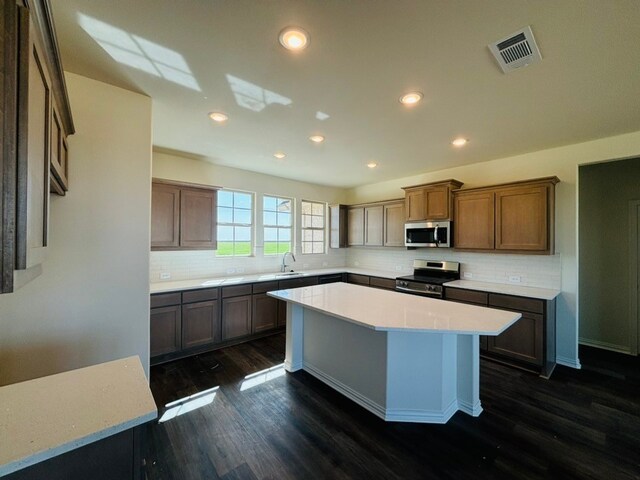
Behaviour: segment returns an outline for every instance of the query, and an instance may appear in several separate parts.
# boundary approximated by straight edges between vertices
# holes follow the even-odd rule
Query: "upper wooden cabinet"
[[[383,245],[387,247],[404,247],[404,232],[405,206],[404,202],[400,201],[399,202],[389,203],[384,205],[384,240]]]
[[[414,222],[432,220],[446,220],[451,218],[453,210],[452,205],[452,190],[460,188],[464,183],[452,179],[446,181],[407,187],[402,187],[405,191],[405,220],[408,222]]]
[[[347,232],[348,228],[347,213],[347,205],[334,204],[329,206],[330,216],[329,214],[330,224],[330,238],[329,247],[334,249],[347,247]]]
[[[552,254],[554,250],[554,212],[555,184],[559,181],[557,177],[544,178],[480,188],[460,190],[454,191],[454,247],[460,249],[546,254]]]
[[[348,234],[347,242],[349,246],[404,246],[404,201],[402,199],[352,206],[348,207],[347,212]]]
[[[75,133],[49,3],[45,0],[18,1],[0,0],[0,85],[3,93],[0,97],[0,163],[3,167],[0,176],[0,215],[2,223],[0,230],[0,293],[8,293],[37,276],[46,254],[49,226],[49,191],[63,195],[68,188],[68,151],[66,136]]]
[[[154,179],[152,184],[151,245],[151,250],[202,249],[213,249],[217,248],[216,235],[216,223],[217,187],[211,187]]]
[[[364,245],[365,237],[364,231],[365,227],[364,222],[365,218],[364,211],[364,207],[350,207],[347,212],[347,219],[348,227],[347,242],[349,246],[360,246]]]
[[[382,246],[383,244],[384,209],[383,205],[375,205],[375,206],[364,207],[365,223],[364,221],[365,229],[364,246]]]

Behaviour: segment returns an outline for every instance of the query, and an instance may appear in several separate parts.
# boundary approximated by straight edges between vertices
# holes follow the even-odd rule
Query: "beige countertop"
[[[445,287],[451,287],[497,293],[547,300],[552,300],[558,296],[561,292],[560,290],[531,287],[507,284],[503,284],[465,280],[459,280],[450,282],[444,284]]]
[[[327,314],[363,326],[379,331],[403,331],[484,335],[498,335],[520,318],[521,314],[512,312],[424,297],[340,282],[314,286],[268,292],[270,296]]]
[[[157,417],[157,410],[138,356],[126,358],[6,386],[0,388],[0,477],[147,422]]]
[[[407,272],[377,270],[354,267],[337,267],[335,268],[329,268],[312,270],[296,271],[302,275],[296,276],[281,276],[277,273],[267,273],[251,274],[229,277],[218,277],[203,279],[194,279],[178,281],[157,282],[150,284],[150,294],[203,288],[233,285],[266,281],[283,280],[290,278],[299,278],[302,276],[313,276],[340,273],[344,272],[384,278],[393,279],[406,273]]]

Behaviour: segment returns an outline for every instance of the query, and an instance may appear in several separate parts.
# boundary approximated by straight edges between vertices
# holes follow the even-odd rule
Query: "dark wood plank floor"
[[[491,478],[574,479],[640,479],[640,359],[593,349],[581,349],[582,371],[559,366],[550,380],[486,361],[481,366],[481,399],[484,411],[478,419],[459,412],[445,425],[389,423],[382,421],[306,373],[284,374],[280,368],[246,379],[249,375],[282,364],[284,357],[284,334],[277,335],[156,367],[151,369],[151,385],[160,413],[174,418],[148,426],[146,465],[148,479],[478,479]],[[184,413],[173,417],[178,407],[164,405],[202,392],[183,404]]]

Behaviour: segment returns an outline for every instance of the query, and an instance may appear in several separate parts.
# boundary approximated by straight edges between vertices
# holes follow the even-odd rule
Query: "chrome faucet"
[[[292,252],[288,251],[289,252],[284,253],[282,261],[281,270],[281,272],[285,272],[288,265],[286,263],[286,259],[287,255],[290,255],[295,263],[296,260],[294,255]]]

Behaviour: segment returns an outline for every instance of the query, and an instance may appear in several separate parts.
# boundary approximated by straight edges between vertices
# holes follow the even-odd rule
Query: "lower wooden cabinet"
[[[278,299],[269,296],[265,293],[261,293],[259,294],[254,294],[252,300],[252,333],[257,333],[276,328],[278,320]]]
[[[169,306],[151,309],[150,322],[150,356],[153,357],[179,351],[182,347],[182,336],[181,309],[180,305]]]
[[[187,304],[182,306],[182,348],[185,349],[214,343],[220,340],[220,324],[218,312],[218,300]]]
[[[222,299],[222,340],[228,340],[233,339],[251,334],[252,330],[251,323],[252,295],[245,295],[236,297],[226,298]]]
[[[543,345],[543,316],[531,313],[521,312],[522,316],[517,322],[497,337],[484,337],[487,341],[487,348],[489,352],[501,355],[538,366],[542,366],[544,356]]]

